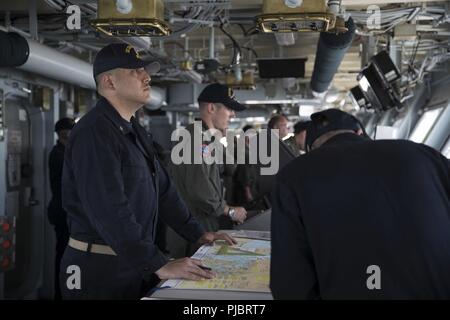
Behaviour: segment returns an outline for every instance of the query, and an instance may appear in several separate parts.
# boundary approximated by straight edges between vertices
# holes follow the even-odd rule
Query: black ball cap
[[[351,130],[356,132],[360,127],[359,123],[355,117],[349,114],[338,109],[328,109],[323,111],[315,113],[311,115],[311,121],[307,129],[306,139],[306,143],[310,149],[315,140],[322,135],[331,131],[340,130]]]
[[[63,118],[59,120],[58,120],[55,125],[55,132],[58,132],[62,130],[71,130],[73,127],[75,123],[74,119],[70,118]]]
[[[204,102],[209,103],[223,103],[226,107],[235,111],[241,111],[246,109],[246,107],[238,102],[235,98],[234,94],[232,89],[224,85],[218,83],[214,83],[205,87],[198,97],[198,103]]]
[[[98,52],[95,58],[93,66],[93,72],[94,78],[98,75],[104,72],[118,68],[131,69],[137,69],[145,67],[146,71],[150,74],[154,74],[158,72],[160,68],[160,66],[158,62],[145,61],[140,59],[139,55],[132,46],[124,43],[114,43],[106,46]]]

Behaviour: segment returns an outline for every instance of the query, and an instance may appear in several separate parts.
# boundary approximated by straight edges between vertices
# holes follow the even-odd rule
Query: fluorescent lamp
[[[260,122],[261,123],[266,122],[266,119],[263,117],[248,117],[244,119],[246,120],[246,121],[250,123]]]

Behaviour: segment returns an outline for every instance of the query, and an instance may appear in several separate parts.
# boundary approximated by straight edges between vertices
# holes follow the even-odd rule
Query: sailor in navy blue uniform
[[[63,255],[69,239],[69,231],[67,225],[66,217],[67,215],[62,206],[61,191],[61,187],[63,168],[65,148],[68,142],[70,132],[74,125],[74,120],[70,118],[62,118],[55,123],[55,128],[58,138],[57,144],[52,149],[49,155],[49,175],[50,185],[52,193],[52,197],[48,207],[48,216],[50,224],[54,226],[56,238],[55,271],[55,300],[60,300],[61,296],[59,280],[59,273],[61,261]]]
[[[100,98],[96,106],[81,119],[72,130],[65,156],[62,187],[63,207],[67,211],[70,237],[61,266],[61,288],[64,299],[138,299],[160,279],[181,278],[196,280],[214,277],[212,272],[201,268],[201,261],[189,258],[170,260],[155,246],[156,226],[159,218],[188,241],[203,244],[219,239],[233,243],[234,239],[224,233],[206,232],[188,211],[169,178],[166,171],[156,158],[151,136],[140,126],[133,115],[151,97],[150,74],[159,70],[159,64],[141,60],[133,47],[123,44],[109,44],[98,53],[94,62],[94,73]]]
[[[450,299],[450,170],[448,160],[435,150],[425,145],[399,140],[384,140],[372,141],[355,133],[361,128],[352,116],[336,109],[330,109],[312,115],[307,134],[308,153],[288,164],[279,174],[273,191],[271,276],[270,285],[274,298],[280,299]]]

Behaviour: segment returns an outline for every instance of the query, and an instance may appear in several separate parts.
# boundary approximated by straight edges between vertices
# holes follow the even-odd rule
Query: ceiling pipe
[[[31,73],[35,73],[53,79],[77,85],[86,88],[95,90],[96,86],[94,82],[92,65],[84,61],[63,53],[32,40],[27,39],[29,47],[29,56],[27,60],[23,65],[18,67],[20,69]]]
[[[8,33],[0,30],[0,67],[16,67],[22,70],[56,80],[76,85],[87,89],[96,90],[96,85],[93,76],[93,69],[92,65],[84,61],[58,51],[33,40],[25,38],[18,34],[10,32]],[[153,108],[163,105],[163,89],[153,87],[155,94],[149,98],[148,104]]]
[[[215,33],[214,26],[211,26],[210,29],[210,38],[209,53],[209,57],[210,59],[214,59],[215,57]]]

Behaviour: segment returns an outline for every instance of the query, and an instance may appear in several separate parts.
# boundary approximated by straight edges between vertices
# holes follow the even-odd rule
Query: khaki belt
[[[116,256],[117,255],[110,246],[97,244],[92,244],[74,239],[73,238],[69,238],[69,240],[68,245],[73,248],[81,251],[107,255],[112,255]]]

